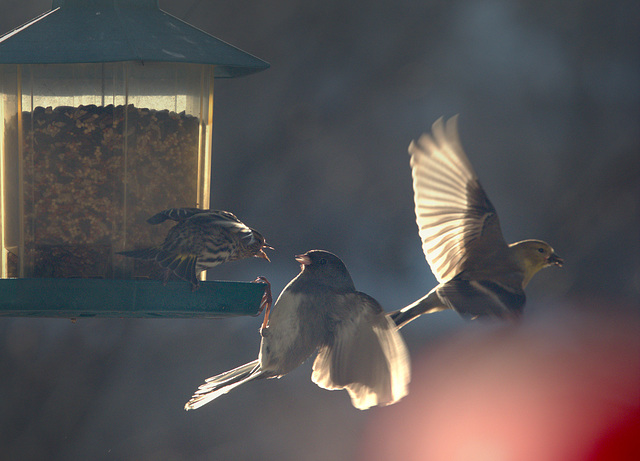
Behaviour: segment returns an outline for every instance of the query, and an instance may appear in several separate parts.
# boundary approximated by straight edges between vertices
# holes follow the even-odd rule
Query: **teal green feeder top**
[[[135,61],[144,61],[208,64],[215,66],[215,77],[224,78],[241,76],[268,69],[268,63],[212,36],[160,10],[157,0],[53,0],[52,10],[9,32],[0,37],[0,64],[26,64],[85,63]]]

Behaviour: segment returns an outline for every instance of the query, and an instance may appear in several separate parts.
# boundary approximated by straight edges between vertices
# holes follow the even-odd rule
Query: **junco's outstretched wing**
[[[423,134],[418,141],[412,141],[410,148],[416,218],[424,253],[432,271],[440,283],[448,281],[461,272],[482,272],[489,265],[494,265],[496,258],[509,260],[508,248],[501,231],[497,214],[481,185],[460,143],[457,128],[457,115],[445,122],[440,118],[433,125],[431,134]]]
[[[330,343],[321,347],[313,365],[312,381],[322,388],[329,389],[347,389],[353,404],[357,409],[366,409],[372,406],[393,404],[407,394],[410,377],[410,363],[406,347],[393,322],[386,317],[381,307],[375,299],[361,292],[354,292],[339,296],[338,301],[343,306],[334,306],[335,322]],[[348,316],[339,314],[348,311]]]

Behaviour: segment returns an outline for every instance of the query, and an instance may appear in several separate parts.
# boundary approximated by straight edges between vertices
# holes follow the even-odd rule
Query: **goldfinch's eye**
[[[542,254],[543,252],[544,254],[544,249],[542,248],[538,248],[538,252]]]

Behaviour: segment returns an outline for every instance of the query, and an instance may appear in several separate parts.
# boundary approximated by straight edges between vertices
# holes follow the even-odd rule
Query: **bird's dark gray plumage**
[[[312,381],[326,389],[347,389],[355,408],[364,409],[372,406],[392,404],[406,395],[410,376],[410,364],[405,344],[395,326],[375,299],[356,290],[350,275],[342,261],[332,253],[320,250],[313,250],[295,258],[301,265],[302,270],[284,289],[271,309],[267,311],[267,326],[261,329],[262,339],[258,359],[228,372],[207,379],[185,406],[186,410],[198,408],[236,387],[254,379],[281,377],[300,365],[315,352],[318,351],[313,367]]]

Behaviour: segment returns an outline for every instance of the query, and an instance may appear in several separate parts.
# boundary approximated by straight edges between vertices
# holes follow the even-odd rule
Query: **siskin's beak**
[[[267,255],[264,251],[264,249],[274,250],[274,248],[269,245],[265,242],[264,241],[260,249],[255,255],[255,257],[267,260],[269,262],[271,262],[268,256]]]
[[[556,265],[560,267],[562,267],[564,262],[562,258],[560,258],[557,254],[553,253],[547,258],[547,264],[550,265]]]
[[[260,249],[258,253],[256,253],[255,257],[267,260],[269,262],[271,262],[268,256],[263,250],[264,249]],[[262,248],[268,248],[273,249],[270,247],[266,246]]]

